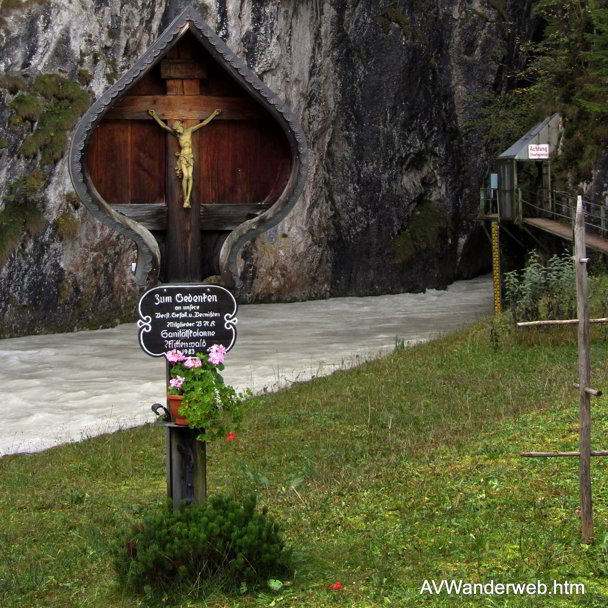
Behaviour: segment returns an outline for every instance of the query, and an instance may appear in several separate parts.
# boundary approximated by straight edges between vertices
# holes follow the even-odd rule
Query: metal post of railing
[[[521,191],[522,190],[518,187],[516,191],[516,223],[521,224],[523,219],[522,198]]]

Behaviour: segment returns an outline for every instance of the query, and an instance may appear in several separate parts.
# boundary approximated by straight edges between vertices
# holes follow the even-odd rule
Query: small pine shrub
[[[114,563],[119,581],[123,586],[140,593],[173,594],[183,592],[202,598],[208,590],[219,587],[238,590],[241,583],[255,585],[271,578],[286,575],[289,570],[290,552],[285,547],[279,533],[278,524],[272,521],[265,508],[261,513],[256,511],[256,498],[252,496],[241,502],[222,496],[215,496],[203,505],[189,505],[178,512],[166,511],[155,514],[121,535],[114,547]]]

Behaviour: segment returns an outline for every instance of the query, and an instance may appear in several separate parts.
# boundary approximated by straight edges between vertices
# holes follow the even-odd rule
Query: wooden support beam
[[[222,231],[234,229],[245,221],[256,217],[268,209],[271,205],[263,203],[237,203],[233,204],[206,204],[200,205],[200,230],[215,230]],[[163,204],[118,204],[112,205],[113,209],[140,223],[149,230],[158,231],[163,231],[167,229],[167,206]]]
[[[160,64],[160,75],[161,79],[203,79],[207,78],[207,70],[203,65],[194,60],[182,59],[163,59]]]
[[[546,458],[551,457],[580,457],[580,452],[528,452],[520,453],[520,456],[525,457],[542,457]],[[608,450],[604,451],[591,451],[589,456],[608,456]]]
[[[525,322],[517,322],[517,327],[539,326],[550,325],[575,325],[579,323],[579,319],[571,319],[567,320],[544,320]],[[589,319],[587,323],[608,323],[608,318],[597,318],[595,319]]]
[[[584,391],[589,395],[598,397],[603,395],[602,391],[596,390],[585,386]],[[578,383],[574,383],[574,388],[580,389],[580,385]]]
[[[198,95],[179,94],[175,95],[156,95],[126,96],[104,116],[104,118],[122,120],[152,120],[146,111],[151,108],[155,109],[160,118],[164,120],[170,119],[191,120],[201,121],[205,119],[217,108],[221,109],[222,113],[216,120],[239,120],[260,119],[264,117],[264,113],[255,102],[245,97],[222,97]]]

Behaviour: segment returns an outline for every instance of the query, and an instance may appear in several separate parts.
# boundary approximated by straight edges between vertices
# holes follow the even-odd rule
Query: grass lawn
[[[472,607],[569,606],[605,607],[608,603],[608,457],[592,461],[595,544],[581,545],[578,517],[578,459],[521,459],[520,451],[577,450],[578,414],[576,329],[515,330],[487,321],[466,330],[331,376],[293,385],[292,389],[250,400],[244,427],[236,441],[212,443],[208,448],[209,492],[243,496],[253,491],[282,526],[283,535],[296,554],[295,573],[280,591],[252,590],[227,596],[218,592],[203,601],[183,597],[178,606],[241,607],[293,607],[468,606]],[[164,430],[150,425],[32,454],[0,457],[0,605],[9,608],[133,607],[149,605],[147,598],[131,596],[117,587],[108,550],[115,532],[165,503]],[[546,595],[429,593],[444,579],[496,585],[511,583],[547,585]],[[593,326],[593,388],[608,390],[608,344],[604,328]],[[593,400],[593,449],[608,449],[608,397]],[[338,580],[345,589],[329,589]]]

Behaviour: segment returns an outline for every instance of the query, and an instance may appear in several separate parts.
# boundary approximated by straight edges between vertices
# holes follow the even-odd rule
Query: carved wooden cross
[[[191,209],[184,209],[181,200],[182,192],[180,180],[175,173],[174,162],[180,150],[178,140],[173,136],[167,133],[167,183],[168,227],[166,239],[167,254],[166,258],[170,264],[165,271],[168,282],[185,281],[200,281],[201,263],[200,202],[196,196],[192,197]],[[188,97],[201,95],[201,80],[206,77],[206,72],[201,64],[193,61],[188,57],[180,57],[186,54],[185,49],[174,48],[161,64],[161,76],[166,82],[166,108],[157,110],[163,119],[171,121],[180,120],[186,128],[197,124],[198,119],[188,112]],[[195,163],[193,170],[193,181],[200,179]],[[199,107],[198,112],[205,109]]]

